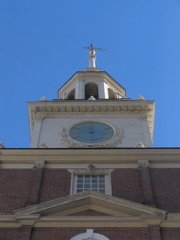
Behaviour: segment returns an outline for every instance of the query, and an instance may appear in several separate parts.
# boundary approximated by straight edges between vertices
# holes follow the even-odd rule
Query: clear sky
[[[97,52],[97,66],[101,71],[106,71],[127,90],[127,98],[136,99],[140,94],[147,100],[156,100],[154,147],[180,147],[180,0],[65,0],[1,0],[0,5],[0,139],[7,148],[25,148],[30,146],[30,139],[27,106],[27,101],[38,101],[43,95],[49,100],[57,98],[57,91],[75,72],[84,70],[88,65],[88,51],[82,48],[93,43],[96,47],[108,49],[106,52]]]

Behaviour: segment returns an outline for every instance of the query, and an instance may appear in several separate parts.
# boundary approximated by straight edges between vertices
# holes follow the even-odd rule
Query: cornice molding
[[[150,167],[158,165],[158,167],[165,166],[162,164],[168,164],[169,167],[174,166],[174,164],[178,165],[177,168],[180,164],[180,148],[171,148],[167,149],[159,148],[129,148],[107,149],[55,149],[44,148],[32,149],[9,149],[5,148],[0,150],[0,166],[6,164],[12,164],[15,168],[15,165],[22,164],[29,166],[30,165],[34,166],[34,161],[38,161],[43,159],[46,163],[46,167],[50,166],[54,164],[114,164],[118,164],[119,166],[125,164],[135,164],[137,167],[138,160],[148,160],[150,164]]]
[[[31,135],[33,130],[35,121],[41,121],[47,117],[51,117],[56,115],[58,116],[63,114],[67,114],[90,113],[88,114],[97,113],[106,113],[110,114],[115,113],[126,113],[128,114],[137,113],[137,118],[148,121],[149,126],[152,138],[153,137],[154,123],[154,107],[155,101],[128,100],[130,99],[117,99],[115,100],[98,100],[94,101],[80,100],[58,100],[41,102],[29,102],[28,104],[30,124]]]
[[[138,167],[141,168],[139,167],[147,168],[151,165],[150,164],[148,160],[138,160]]]

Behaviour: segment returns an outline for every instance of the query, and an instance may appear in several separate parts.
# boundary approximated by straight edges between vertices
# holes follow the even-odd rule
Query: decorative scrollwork
[[[141,120],[148,120],[148,116],[146,115],[138,115],[137,117]]]

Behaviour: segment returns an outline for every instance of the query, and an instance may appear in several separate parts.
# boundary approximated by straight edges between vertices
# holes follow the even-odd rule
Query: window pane
[[[97,183],[97,179],[92,179],[92,183]]]
[[[100,194],[101,193],[105,193],[105,189],[99,189]]]
[[[77,189],[77,193],[83,192],[83,190],[81,189]]]
[[[85,183],[90,183],[90,179],[85,179]]]
[[[103,175],[77,175],[77,193],[80,192],[84,191],[91,190],[98,192],[105,193],[105,176]]]

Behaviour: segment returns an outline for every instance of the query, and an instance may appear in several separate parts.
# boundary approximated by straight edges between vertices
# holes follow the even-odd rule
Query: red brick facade
[[[151,226],[148,228],[94,228],[94,232],[101,234],[107,237],[112,240],[180,240],[180,228],[161,228],[161,230],[156,226]],[[77,235],[86,232],[86,228],[32,228],[28,226],[24,226],[20,228],[0,228],[0,239],[4,240],[8,239],[15,240],[52,240],[50,239],[57,240],[68,240]],[[152,231],[149,231],[151,227]]]
[[[112,195],[117,197],[126,199],[132,201],[140,203],[142,203],[143,200],[142,195],[141,181],[140,177],[140,173],[138,169],[116,169],[111,173],[112,185]]]
[[[69,171],[65,169],[44,169],[44,171],[42,179],[41,187],[40,191],[39,202],[43,202],[66,196],[70,194],[70,187],[71,179],[71,175]]]
[[[31,205],[63,197],[69,195],[70,193],[71,173],[66,169],[0,169],[0,195],[1,193],[0,202],[0,213],[7,213]],[[150,174],[149,175],[152,185],[152,189],[154,201],[158,208],[171,212],[180,212],[180,192],[179,188],[180,178],[180,169],[153,169],[149,169]],[[136,169],[116,169],[111,173],[112,185],[112,195],[117,197],[126,199],[134,202],[143,203],[143,187],[142,187],[140,170]]]
[[[0,169],[0,191],[1,195],[0,202],[0,213],[10,213],[15,210],[39,203],[52,200],[70,195],[71,173],[66,169],[54,169],[39,168],[35,169]],[[180,212],[180,193],[179,189],[180,177],[180,169],[170,169],[139,168],[135,169],[116,169],[111,173],[112,193],[113,196],[144,204],[146,199],[148,206],[148,199],[151,206],[152,202],[159,208],[174,213]],[[114,227],[98,228],[93,228],[95,233],[101,234],[112,240],[166,240],[180,240],[180,228],[161,228],[157,225],[150,225],[147,227],[127,227],[121,228]],[[67,240],[81,233],[85,233],[87,228],[80,228],[76,227],[72,228],[64,227],[65,228],[55,227],[33,228],[33,225],[26,226],[24,225],[19,228],[0,228],[0,240]],[[107,214],[89,209],[73,214],[69,216],[106,216]]]
[[[32,185],[33,170],[27,169],[0,169],[0,198],[0,212],[2,213],[11,212],[11,211],[25,207],[29,199],[30,190]]]
[[[158,208],[165,210],[169,212],[180,213],[180,169],[167,169],[169,168],[163,169],[161,168],[157,169],[151,168],[153,169],[148,169],[150,170],[150,174],[152,185],[153,193],[157,207]]]

